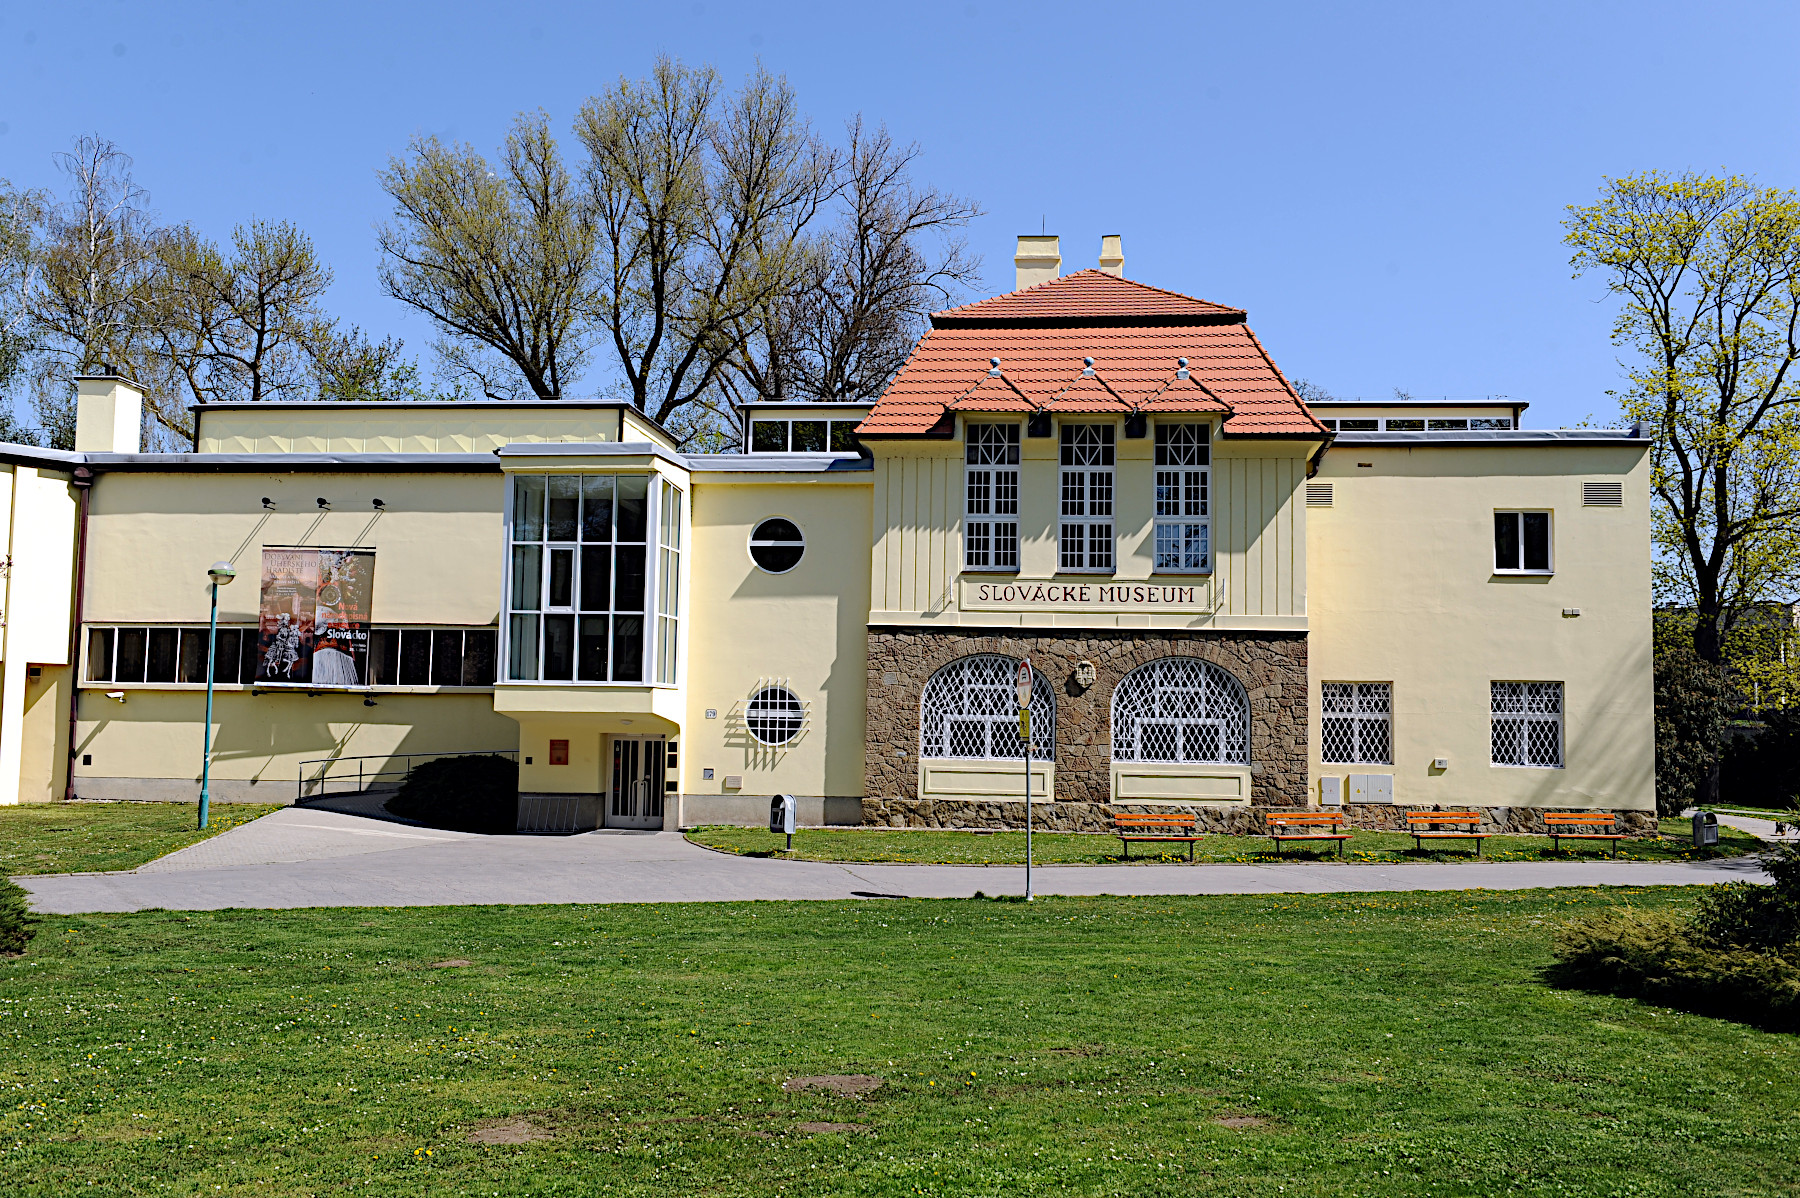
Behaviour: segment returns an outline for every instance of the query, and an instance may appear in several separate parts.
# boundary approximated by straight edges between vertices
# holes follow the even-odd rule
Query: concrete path
[[[962,897],[1022,893],[1023,869],[1018,867],[843,864],[736,857],[698,848],[675,833],[605,831],[566,837],[485,837],[409,826],[314,808],[286,808],[130,872],[20,877],[38,911],[57,914],[174,909],[839,899],[882,897]],[[1754,858],[1690,864],[1592,860],[1542,863],[1049,866],[1034,870],[1035,890],[1046,895],[1160,895],[1306,893],[1700,884],[1738,879],[1767,880]]]

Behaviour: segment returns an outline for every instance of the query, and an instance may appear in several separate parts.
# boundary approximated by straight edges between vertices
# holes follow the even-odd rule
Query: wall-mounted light
[[[272,511],[276,509],[277,505],[273,499],[268,497],[263,497],[261,500],[262,507],[266,510]]]
[[[122,691],[111,691],[105,692],[107,698],[122,704],[126,701],[126,692]]]
[[[321,497],[316,498],[316,504],[321,511],[327,511],[331,510],[331,503],[327,498]]]
[[[376,701],[366,695],[363,699],[363,705],[366,707],[373,707],[377,705]]]
[[[374,498],[372,501],[373,508],[377,511],[385,511],[386,506],[383,500],[379,498]]]

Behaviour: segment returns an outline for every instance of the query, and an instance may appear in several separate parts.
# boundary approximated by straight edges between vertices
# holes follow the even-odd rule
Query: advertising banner
[[[375,553],[373,549],[263,547],[256,683],[301,685],[316,688],[357,688],[368,683],[369,628]]]

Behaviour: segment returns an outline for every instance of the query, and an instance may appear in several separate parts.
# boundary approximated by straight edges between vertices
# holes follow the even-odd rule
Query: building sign
[[[1170,612],[1175,613],[1210,613],[1214,608],[1210,579],[1176,585],[1150,581],[1128,582],[1097,581],[1090,583],[1034,581],[989,581],[964,579],[960,587],[963,610],[996,611],[1056,611],[1126,613]]]
[[[316,547],[263,547],[256,683],[355,688],[368,684],[368,646],[375,550]]]

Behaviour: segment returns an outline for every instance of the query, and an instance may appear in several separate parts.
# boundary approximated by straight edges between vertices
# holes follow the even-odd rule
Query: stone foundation
[[[1222,835],[1256,836],[1267,834],[1267,815],[1293,807],[1154,806],[1072,802],[1032,803],[1033,828],[1040,831],[1112,833],[1114,813],[1166,814],[1195,814],[1199,831]],[[953,802],[912,799],[863,799],[862,825],[895,828],[1023,830],[1024,802]],[[1483,816],[1482,830],[1499,834],[1546,835],[1545,809],[1504,807],[1484,808],[1460,807],[1455,810],[1475,810]],[[1345,809],[1347,830],[1406,831],[1406,815],[1433,808],[1377,805],[1354,805]],[[1616,830],[1633,837],[1657,835],[1658,827],[1654,813],[1638,811],[1613,812]]]
[[[921,630],[909,627],[869,629],[864,823],[886,824],[891,815],[910,821],[918,804],[919,715],[922,688],[935,672],[959,657],[987,653],[1030,658],[1056,692],[1055,808],[1102,804],[1111,800],[1111,699],[1118,682],[1133,669],[1166,656],[1194,656],[1227,670],[1246,688],[1251,710],[1252,800],[1260,805],[1293,808],[1307,804],[1307,641],[1304,633],[1136,630],[1072,631],[1061,636],[1050,631],[969,629]],[[889,826],[992,826],[1008,803],[971,803],[966,806],[989,812],[964,824],[910,823]],[[1092,666],[1091,681],[1084,683],[1083,663]],[[1016,814],[1022,826],[1022,800]]]

